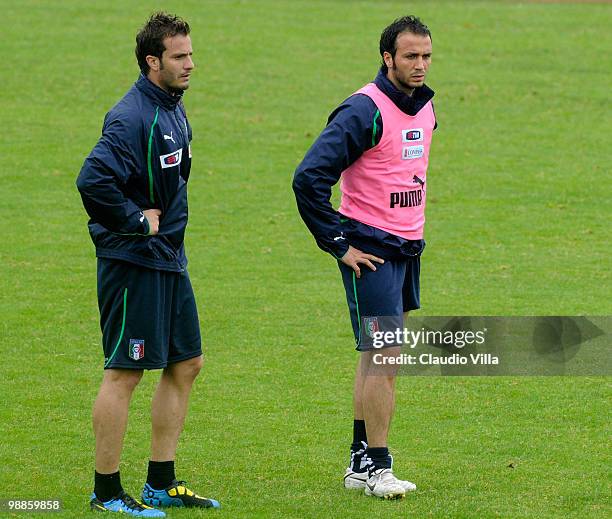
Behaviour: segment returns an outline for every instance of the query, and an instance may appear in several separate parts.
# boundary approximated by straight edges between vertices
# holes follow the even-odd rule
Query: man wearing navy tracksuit
[[[188,215],[187,188],[191,165],[191,131],[182,101],[194,65],[188,24],[180,18],[164,13],[155,13],[136,36],[136,54],[141,71],[140,77],[128,92],[105,116],[101,138],[85,161],[76,183],[90,219],[88,226],[98,260],[98,299],[104,351],[104,377],[94,406],[93,421],[96,440],[95,483],[90,505],[92,510],[125,513],[139,517],[164,517],[165,513],[153,506],[219,507],[218,501],[198,496],[175,477],[174,462],[178,439],[183,426],[191,387],[202,366],[201,338],[195,298],[187,271],[184,238]],[[152,428],[151,457],[141,502],[123,491],[119,474],[119,464],[131,396],[145,369],[163,369],[152,403]]]
[[[436,125],[432,101],[434,92],[423,83],[431,61],[432,45],[430,30],[415,16],[407,16],[398,19],[383,30],[379,46],[383,65],[374,81],[356,91],[331,114],[326,127],[308,151],[295,172],[293,186],[300,215],[313,235],[319,247],[337,258],[343,281],[352,325],[360,357],[355,376],[353,436],[349,465],[344,474],[344,488],[364,490],[364,494],[389,499],[400,498],[417,487],[414,483],[396,478],[392,470],[392,459],[387,446],[388,433],[394,408],[395,369],[374,370],[375,360],[373,338],[375,334],[401,329],[408,312],[420,307],[420,256],[425,244],[423,238],[426,176],[431,138]],[[330,203],[331,189],[341,179],[342,201],[337,212]],[[398,355],[401,343],[389,344],[385,354],[390,357]]]

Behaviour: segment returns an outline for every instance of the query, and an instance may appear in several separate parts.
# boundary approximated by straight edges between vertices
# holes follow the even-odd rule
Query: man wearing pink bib
[[[300,214],[321,249],[332,254],[337,259],[344,283],[351,321],[360,357],[355,376],[353,437],[349,464],[344,477],[344,487],[351,489],[364,489],[365,494],[388,499],[400,498],[416,487],[413,483],[398,479],[393,473],[387,438],[394,407],[395,371],[382,372],[375,370],[374,355],[382,353],[374,341],[378,332],[393,331],[403,327],[403,321],[409,311],[420,308],[420,256],[425,245],[423,234],[428,159],[433,132],[437,125],[432,100],[434,92],[423,83],[431,62],[432,44],[430,31],[417,17],[407,16],[396,20],[383,31],[380,41],[381,68],[375,80],[357,91],[340,105],[330,116],[326,127],[307,153],[295,173],[293,186]],[[340,180],[342,196],[339,211],[334,210],[330,202],[332,186]],[[387,343],[384,352],[386,356],[399,355],[401,343]]]

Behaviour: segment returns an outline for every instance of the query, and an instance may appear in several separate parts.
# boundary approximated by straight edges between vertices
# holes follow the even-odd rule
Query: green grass
[[[409,11],[419,14],[433,30],[434,61],[428,82],[434,89],[439,128],[435,135],[428,179],[427,245],[422,268],[422,313],[433,315],[611,315],[609,225],[612,201],[609,152],[610,5],[494,2],[242,1],[181,2],[180,12],[191,24],[197,70],[185,102],[194,131],[188,248],[190,271],[200,308],[207,363],[194,392],[178,459],[179,475],[224,503],[217,517],[604,517],[610,515],[609,378],[400,378],[391,442],[398,474],[417,482],[420,490],[401,502],[380,502],[340,489],[351,429],[352,341],[340,279],[332,258],[318,251],[298,216],[290,187],[292,172],[335,106],[377,73],[379,31],[394,18]],[[101,376],[102,359],[95,292],[95,261],[74,179],[98,136],[104,114],[136,79],[133,36],[153,7],[145,2],[29,2],[0,3],[4,17],[3,122],[0,156],[1,224],[0,377],[0,497],[63,498],[67,517],[84,516],[94,473],[90,411]],[[157,373],[148,373],[134,397],[122,466],[124,485],[134,493],[141,486],[148,454],[148,406]],[[171,517],[200,517],[206,513],[173,511]]]

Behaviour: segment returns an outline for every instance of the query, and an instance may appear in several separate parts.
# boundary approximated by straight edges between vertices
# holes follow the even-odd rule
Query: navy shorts
[[[338,262],[344,284],[351,321],[358,351],[365,351],[373,348],[374,332],[394,331],[403,328],[403,313],[420,307],[420,256],[412,256],[401,259],[387,259],[384,264],[373,263],[378,270],[373,271],[366,265],[360,264],[361,277],[357,278],[353,269],[340,261]]]
[[[169,364],[189,359],[201,355],[201,339],[198,315],[193,291],[187,271],[178,273],[150,269],[122,261],[98,258],[97,276],[98,298],[105,359],[104,368],[153,369],[164,368]]]

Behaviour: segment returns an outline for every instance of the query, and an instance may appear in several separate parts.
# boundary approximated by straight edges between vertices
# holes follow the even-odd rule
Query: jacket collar
[[[156,103],[169,110],[174,110],[176,106],[182,98],[183,93],[178,93],[173,95],[165,91],[156,85],[141,73],[135,84],[138,89],[150,98]]]
[[[424,85],[415,89],[411,97],[396,88],[386,75],[386,71],[381,67],[374,81],[376,85],[383,93],[389,97],[398,108],[405,113],[412,116],[416,115],[434,96],[434,91],[424,84]]]

